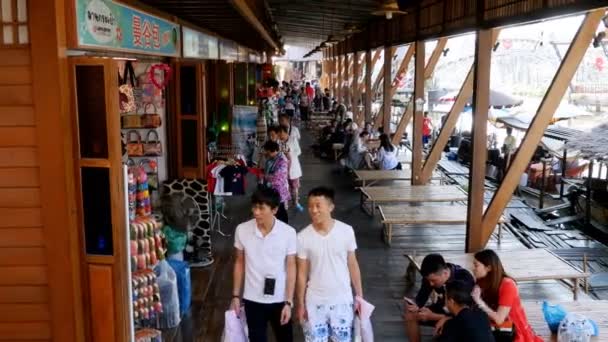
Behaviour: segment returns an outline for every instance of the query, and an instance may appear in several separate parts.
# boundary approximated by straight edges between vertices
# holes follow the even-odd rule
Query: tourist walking
[[[356,296],[363,298],[363,294],[360,271],[355,252],[357,247],[354,231],[352,227],[333,218],[332,213],[335,207],[334,202],[334,190],[324,187],[319,187],[310,191],[308,198],[308,210],[312,223],[298,234],[298,247],[297,262],[298,266],[297,289],[297,316],[303,327],[306,342],[348,342],[352,341],[352,336],[354,313],[358,308],[353,296],[353,289]]]
[[[264,188],[256,190],[251,199],[252,211],[254,218],[238,225],[235,232],[235,260],[233,274],[233,286],[231,307],[239,316],[243,303],[246,314],[249,342],[267,342],[267,326],[269,322],[275,334],[276,341],[293,342],[293,334],[291,318],[296,277],[296,265],[297,239],[295,229],[275,218],[280,204],[280,196],[274,189]]]
[[[277,218],[285,223],[288,223],[288,216],[286,207],[290,199],[290,195],[288,181],[289,168],[287,159],[284,154],[279,151],[279,144],[273,141],[267,141],[263,148],[266,155],[266,159],[264,167],[264,180],[262,187],[272,188],[278,192],[280,197],[280,204],[276,216]]]

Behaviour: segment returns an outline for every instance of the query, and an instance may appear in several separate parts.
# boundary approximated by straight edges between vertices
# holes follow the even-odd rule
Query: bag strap
[[[150,102],[149,102],[144,105],[144,113],[142,114],[156,114],[157,110],[157,108],[154,103]],[[154,113],[148,113],[147,111],[147,107],[148,109],[149,105],[152,105],[154,109]]]
[[[122,78],[122,84],[127,84],[129,81],[132,87],[136,87],[135,75],[133,66],[131,61],[126,61],[124,71]]]
[[[149,143],[153,142],[157,143],[160,142],[159,136],[157,131],[155,130],[149,130],[146,137],[146,142]],[[153,135],[155,136],[155,140],[153,141],[151,140],[151,136]]]
[[[138,131],[134,130],[129,130],[127,134],[127,142],[129,143],[138,142],[136,143],[141,143],[141,136]],[[137,140],[131,140],[131,138],[134,133],[137,137]]]
[[[117,72],[118,76],[118,80],[119,86],[121,86],[125,84],[125,81],[123,77],[121,76],[120,71]]]

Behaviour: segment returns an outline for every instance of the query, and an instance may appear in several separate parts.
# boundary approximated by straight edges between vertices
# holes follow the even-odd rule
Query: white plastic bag
[[[178,326],[180,323],[181,318],[179,304],[179,298],[176,273],[168,263],[166,260],[161,260],[154,270],[157,275],[157,280],[160,291],[160,296],[163,308],[163,312],[160,321],[160,327],[163,329],[172,328]]]
[[[358,303],[360,307],[360,312],[355,318],[355,338],[357,338],[357,329],[359,329],[360,340],[355,339],[355,341],[366,342],[374,342],[374,336],[373,329],[371,321],[371,316],[375,308],[372,304],[359,297],[354,298]],[[356,328],[358,324],[359,328]]]
[[[558,331],[558,342],[589,342],[594,334],[595,330],[592,323],[588,319],[583,316],[578,314],[570,313],[560,323]]]
[[[248,340],[246,330],[246,323],[245,312],[241,309],[240,316],[239,318],[234,310],[230,310],[225,312],[225,320],[223,336],[221,342],[247,342]]]
[[[354,322],[354,332],[353,337],[354,337],[353,341],[356,342],[362,342],[361,328],[361,320],[359,316],[357,315],[355,315]]]

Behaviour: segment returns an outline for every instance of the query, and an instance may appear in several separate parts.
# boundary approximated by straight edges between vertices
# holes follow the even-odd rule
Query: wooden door
[[[120,119],[118,99],[118,66],[112,58],[70,58],[70,82],[73,107],[72,118],[73,126],[75,167],[74,172],[80,233],[84,301],[87,329],[87,340],[95,342],[116,341],[128,341],[130,328],[128,282],[125,197],[120,129]]]
[[[174,63],[176,72],[175,77],[175,110],[172,116],[174,123],[171,128],[176,132],[173,141],[177,147],[177,178],[193,178],[204,179],[206,166],[206,111],[205,100],[206,96],[205,87],[205,67],[203,63],[194,61],[178,61]]]

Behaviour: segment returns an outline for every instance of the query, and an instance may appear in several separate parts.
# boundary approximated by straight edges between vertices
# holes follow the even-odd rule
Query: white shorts
[[[352,338],[354,314],[354,309],[353,304],[347,304],[327,305],[325,304],[317,305],[313,303],[307,303],[308,321],[303,324],[303,328],[306,342],[325,342],[329,341],[336,342],[351,342]]]

